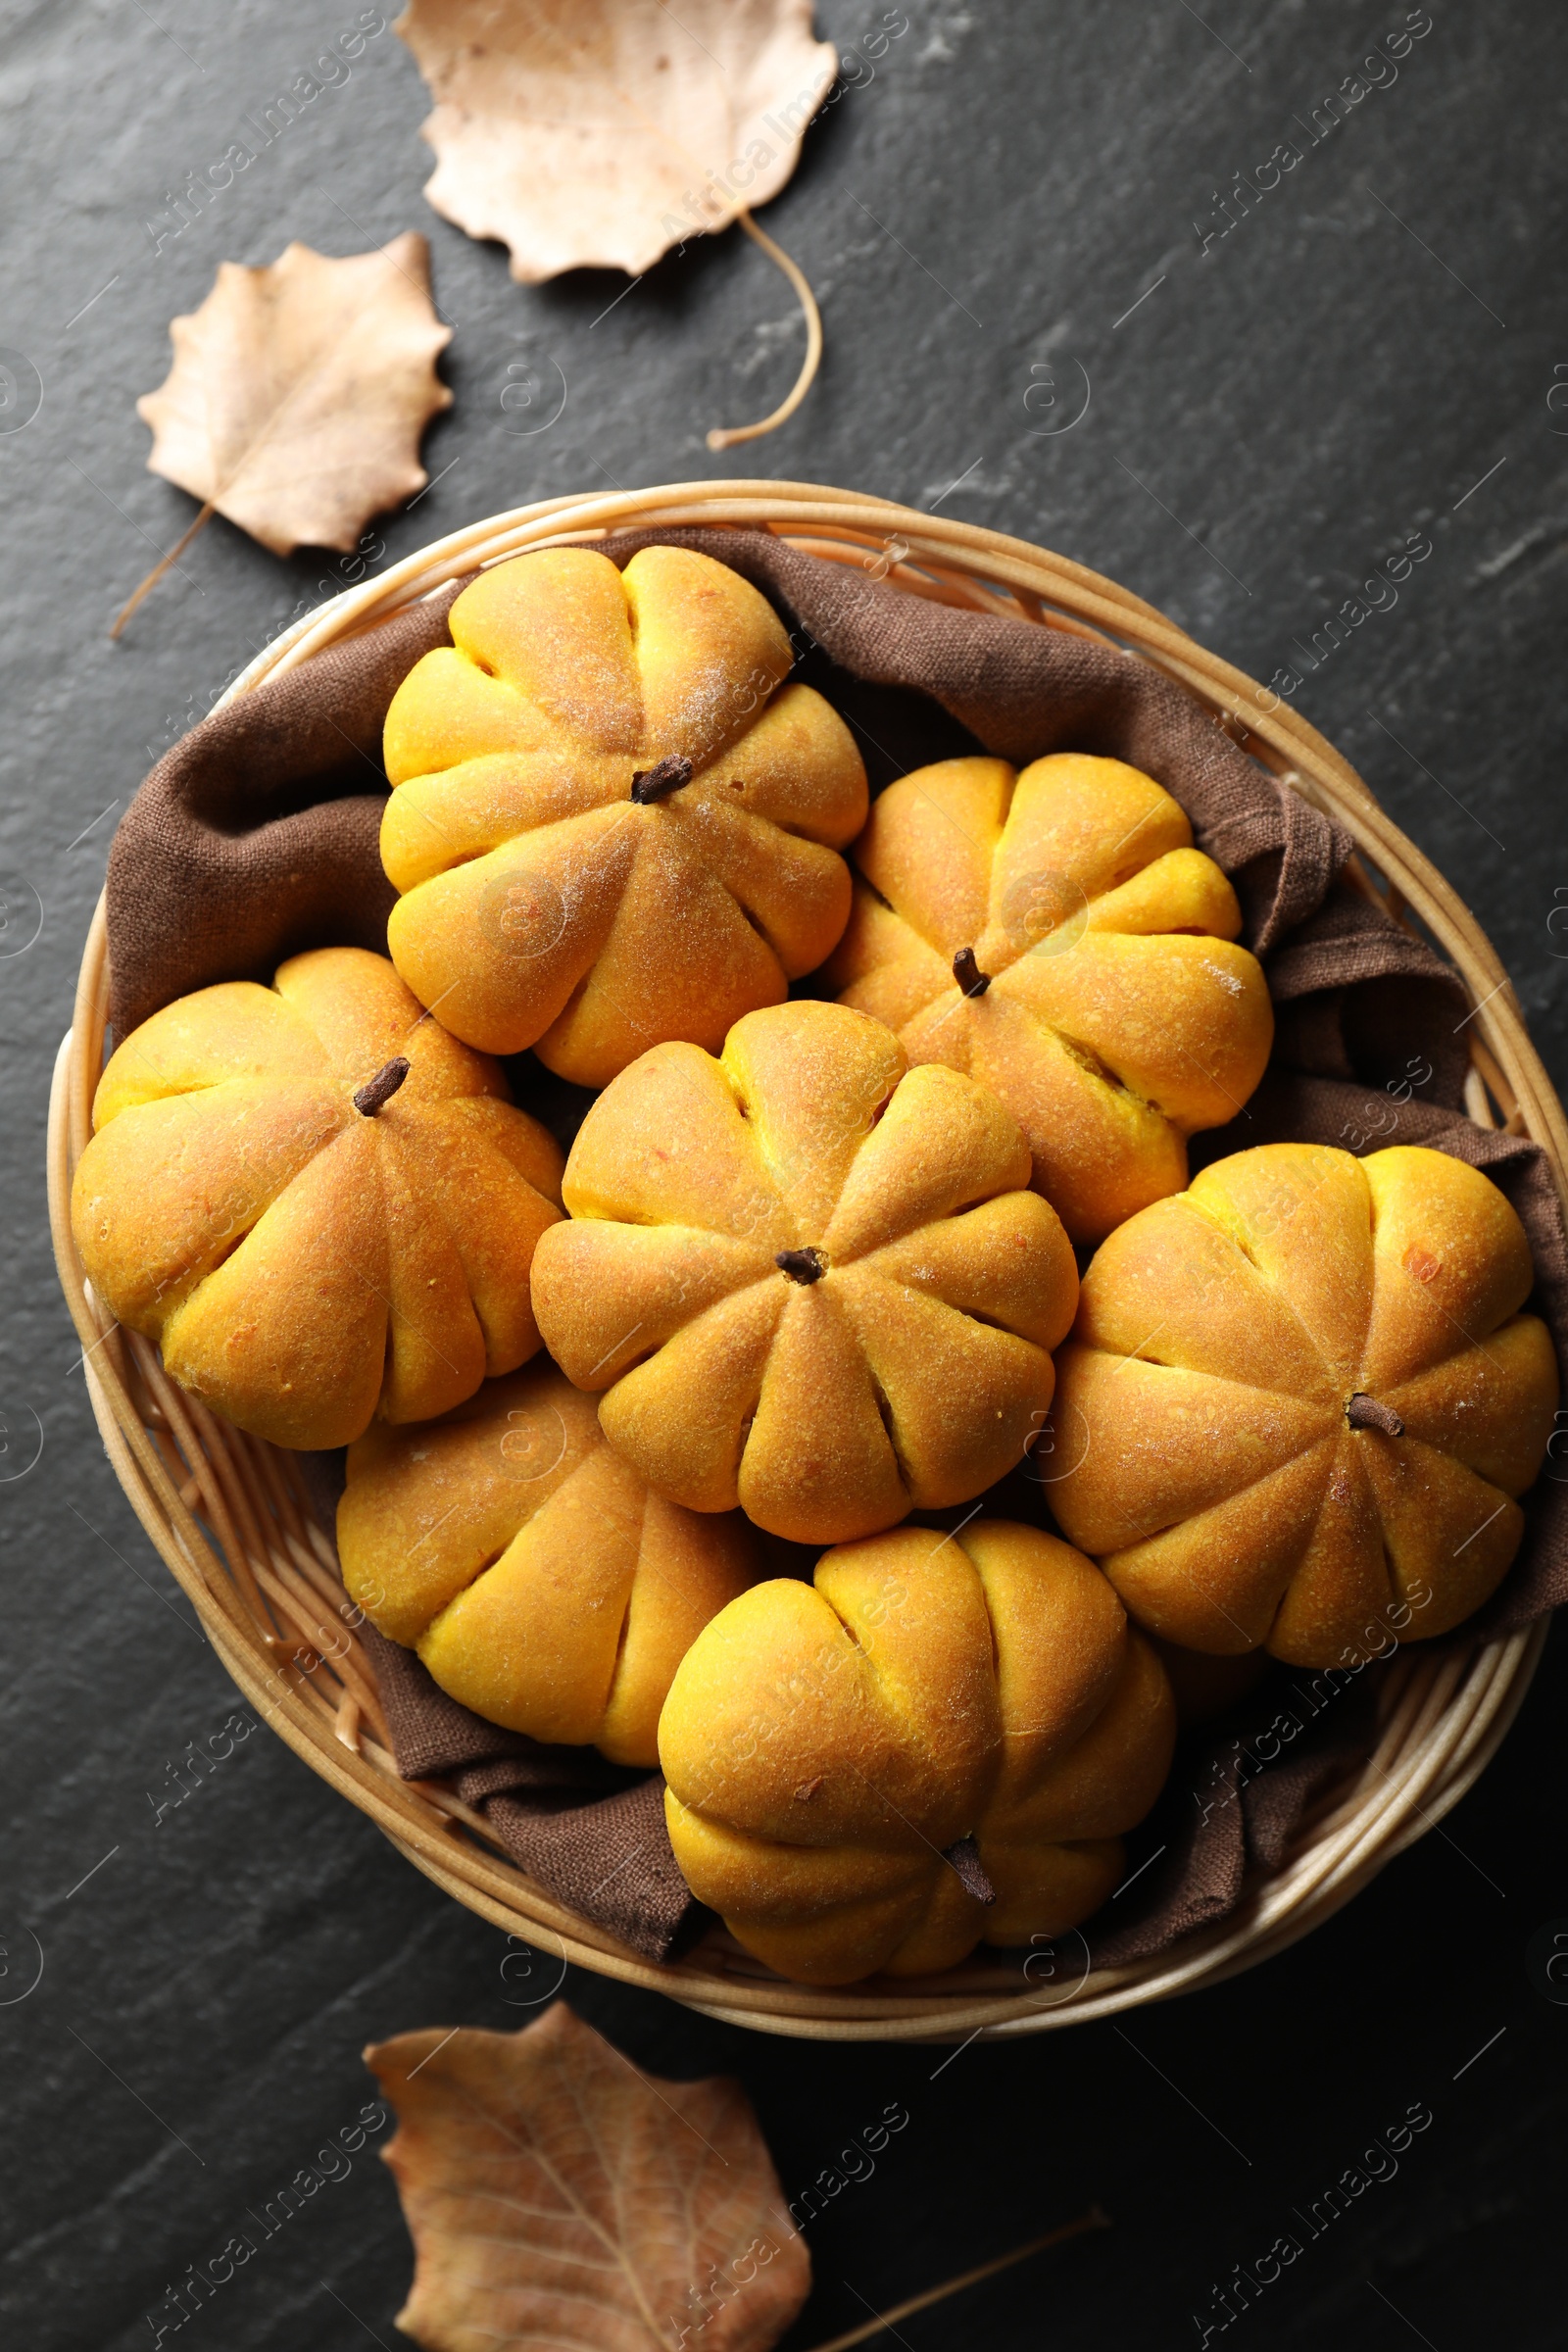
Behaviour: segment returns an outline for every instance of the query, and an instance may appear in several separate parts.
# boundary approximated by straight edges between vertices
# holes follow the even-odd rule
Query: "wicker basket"
[[[1439,1656],[1402,1652],[1381,1678],[1379,1741],[1369,1762],[1321,1803],[1285,1860],[1228,1918],[1140,1964],[1090,1973],[1083,1939],[1064,1938],[1050,1975],[983,1954],[938,1981],[828,1990],[782,1984],[716,1931],[677,1965],[653,1965],[563,1907],[503,1854],[484,1821],[441,1785],[401,1782],[389,1752],[372,1676],[344,1618],[334,1554],[289,1455],[225,1426],[169,1383],[152,1347],[112,1324],[86,1284],[68,1222],[69,1188],[103,1058],[107,994],[105,920],[101,904],[86,944],[73,1022],[57,1061],[48,1131],[49,1202],[60,1276],[84,1350],[86,1384],[109,1456],[150,1539],[198,1610],[217,1652],[253,1707],[336,1789],[369,1816],[410,1860],[451,1895],[532,1947],[668,1995],[715,2018],[784,2034],[824,2039],[936,2039],[1029,2033],[1092,2018],[1215,1982],[1279,1950],[1323,1920],[1458,1801],[1496,1749],[1527,1689],[1544,1645],[1544,1626]],[[1467,1107],[1481,1123],[1530,1135],[1545,1148],[1561,1195],[1568,1192],[1568,1128],[1494,952],[1458,896],[1380,809],[1353,769],[1288,706],[1263,711],[1269,697],[1120,587],[1065,560],[987,530],[851,493],[784,482],[740,480],[536,504],[459,532],[320,608],[274,641],[230,687],[225,702],[411,604],[461,573],[519,551],[632,528],[731,524],[769,529],[823,560],[868,566],[906,593],[1113,641],[1162,668],[1212,710],[1252,756],[1349,830],[1396,912],[1407,905],[1461,972],[1475,1000]]]

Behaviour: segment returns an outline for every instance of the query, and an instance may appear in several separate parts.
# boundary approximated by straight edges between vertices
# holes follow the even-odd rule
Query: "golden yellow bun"
[[[1027,1185],[1030,1157],[1013,1117],[988,1091],[939,1065],[910,1072],[889,1030],[846,1007],[807,1000],[752,1013],[734,1026],[717,1060],[692,1043],[658,1046],[619,1076],[591,1106],[568,1158],[563,1193],[570,1213],[535,1255],[534,1309],[553,1355],[579,1388],[606,1392],[599,1415],[608,1438],[655,1488],[699,1511],[742,1508],[764,1530],[804,1543],[837,1543],[894,1525],[913,1506],[939,1507],[973,1497],[1018,1460],[1050,1403],[1054,1379],[1049,1352],[1071,1325],[1077,1267],[1056,1215]]]
[[[1237,1653],[1263,1643],[1277,1658],[1306,1666],[1358,1665],[1393,1642],[1446,1633],[1491,1596],[1513,1558],[1524,1528],[1516,1497],[1536,1479],[1552,1427],[1559,1383],[1550,1335],[1539,1318],[1518,1313],[1534,1283],[1528,1241],[1512,1206],[1485,1174],[1436,1151],[1395,1147],[1363,1159],[1317,1145],[1286,1144],[1250,1151],[1210,1166],[1183,1196],[1148,1208],[1104,1243],[1086,1276],[1073,1341],[1059,1355],[1058,1420],[1077,1431],[1083,1458],[1051,1492],[1063,1531],[1100,1559],[1135,1620],[1187,1648]]]
[[[677,1669],[659,1728],[670,1837],[683,1875],[747,1948],[788,1978],[824,1984],[935,1972],[956,1964],[981,1940],[1009,1947],[1060,1934],[1100,1907],[1122,1876],[1122,1837],[1152,1805],[1170,1767],[1176,1717],[1164,1672],[1091,1561],[1055,1538],[1009,1522],[975,1520],[951,1537],[910,1527],[834,1549],[819,1561],[812,1586],[781,1580],[758,1586],[711,1620]],[[997,1899],[989,1907],[967,1890],[945,1850],[971,1836]]]
[[[244,981],[214,986],[161,1009],[117,1049],[96,1090],[93,1137],[74,1174],[72,1226],[92,1285],[121,1322],[160,1342],[170,1376],[240,1427],[287,1447],[324,1448],[350,1442],[376,1416],[395,1422],[428,1419],[472,1394],[486,1375],[511,1371],[540,1347],[527,1283],[536,1239],[558,1217],[562,1154],[547,1131],[509,1102],[501,1071],[429,1020],[385,957],[346,947],[304,954],[280,965],[270,989]],[[356,1108],[354,1094],[400,1056],[408,1077],[377,1110]]]
[[[1242,913],[1224,872],[1195,847],[1183,808],[1150,777],[1116,760],[1058,753],[1016,772],[1001,759],[944,760],[898,781],[879,796],[852,855],[859,874],[849,927],[829,968],[842,999],[895,1028],[912,1063],[938,1060],[990,1086],[1015,1113],[1030,1144],[1035,1179],[1076,1242],[1098,1241],[1139,1208],[1186,1184],[1186,1137],[1232,1119],[1261,1078],[1273,1037],[1272,1007],[1259,964],[1238,942]],[[966,948],[990,986],[964,994],[953,961]]]
[[[793,652],[768,602],[736,572],[701,554],[657,545],[640,551],[623,570],[586,548],[532,552],[486,571],[455,601],[449,619],[455,645],[427,653],[400,686],[385,722],[385,766],[393,788],[380,834],[383,865],[402,896],[389,921],[389,953],[406,981],[459,1037],[498,1054],[532,1047],[554,1071],[595,1089],[659,1041],[685,1037],[715,1049],[741,1013],[785,999],[789,980],[819,965],[844,931],[852,884],[840,852],[865,820],[864,767],[846,725],[814,690],[786,681]],[[635,780],[670,760],[689,762],[689,779],[645,802],[633,798]]]
[[[351,1446],[336,1526],[347,1590],[384,1635],[415,1648],[442,1690],[490,1721],[548,1742],[593,1744],[623,1765],[654,1766],[660,1711],[679,1660],[708,1620],[762,1575],[755,1537],[740,1513],[700,1517],[653,1494],[602,1438],[593,1404],[546,1361],[485,1388],[442,1420],[414,1429],[373,1426]]]

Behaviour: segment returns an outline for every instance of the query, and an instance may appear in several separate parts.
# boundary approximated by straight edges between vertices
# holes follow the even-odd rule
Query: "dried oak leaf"
[[[430,297],[428,246],[423,235],[407,231],[378,251],[332,260],[296,241],[270,268],[220,264],[213,290],[195,313],[171,321],[174,363],[163,386],[136,403],[155,437],[148,467],[186,490],[281,556],[303,543],[351,552],[371,515],[400,503],[427,482],[417,450],[424,426],[453,397],[435,374],[434,362],[453,331],[436,319]]]
[[[561,2002],[518,2034],[429,2029],[369,2047],[364,2055],[397,2112],[399,2131],[387,2149],[417,2258],[413,2288],[396,2324],[429,2352],[667,2352],[688,2328],[705,2352],[766,2352],[795,2318],[810,2287],[809,2255],[791,2222],[755,2115],[739,2084],[717,2078],[683,2083],[646,2076]]]
[[[395,28],[411,49],[437,105],[421,128],[439,161],[424,192],[434,209],[474,237],[498,238],[511,249],[513,277],[534,283],[575,267],[617,267],[639,275],[684,236],[716,231],[777,194],[792,174],[804,131],[838,71],[835,49],[812,35],[811,0],[683,0],[678,12],[652,0],[531,0],[527,7],[498,7],[495,0],[412,0]]]

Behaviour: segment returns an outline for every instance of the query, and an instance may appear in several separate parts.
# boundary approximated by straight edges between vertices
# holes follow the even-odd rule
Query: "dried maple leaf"
[[[792,2322],[809,2291],[809,2257],[790,2219],[754,2113],[739,2085],[722,2078],[678,2083],[644,2075],[562,2002],[517,2034],[430,2029],[369,2047],[364,2055],[398,2113],[399,2131],[386,2151],[417,2256],[414,2285],[396,2324],[430,2352],[662,2352],[688,2340],[710,2352],[765,2352]]]
[[[421,130],[439,160],[424,192],[435,210],[475,237],[498,238],[510,247],[514,277],[531,283],[579,266],[616,267],[640,274],[683,237],[718,229],[779,192],[795,168],[803,130],[834,80],[836,51],[812,36],[810,0],[683,0],[678,13],[655,0],[530,0],[526,6],[498,6],[495,0],[412,0],[395,28],[411,49],[437,105]]]
[[[379,251],[332,260],[296,241],[270,268],[220,264],[212,292],[194,314],[171,321],[174,363],[162,387],[137,401],[138,413],[155,432],[148,466],[204,503],[181,548],[213,512],[220,513],[280,556],[305,543],[351,552],[369,517],[419,490],[428,479],[417,454],[423,428],[453,398],[436,376],[433,361],[452,336],[431,308],[427,242],[421,234],[407,231]],[[174,549],[126,605],[117,629],[180,548]]]

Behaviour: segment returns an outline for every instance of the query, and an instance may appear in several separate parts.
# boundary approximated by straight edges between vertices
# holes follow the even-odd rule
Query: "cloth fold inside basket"
[[[661,1777],[614,1766],[592,1750],[553,1747],[488,1724],[440,1690],[415,1654],[384,1639],[367,1622],[359,1634],[374,1670],[403,1778],[451,1780],[461,1800],[482,1812],[502,1842],[529,1873],[567,1905],[650,1958],[667,1958],[697,1909],[674,1861],[664,1824]]]
[[[752,530],[696,529],[625,535],[601,544],[619,564],[651,540],[693,547],[732,564],[770,598],[793,634],[799,677],[826,692],[856,730],[874,788],[927,761],[984,749],[1018,763],[1066,748],[1117,757],[1152,775],[1185,807],[1198,842],[1231,876],[1277,1005],[1277,1045],[1264,1085],[1229,1127],[1196,1140],[1194,1164],[1286,1137],[1368,1152],[1396,1143],[1426,1144],[1487,1168],[1525,1222],[1539,1277],[1534,1300],[1568,1362],[1568,1241],[1545,1154],[1527,1140],[1482,1129],[1463,1114],[1466,993],[1456,974],[1346,875],[1349,836],[1253,761],[1197,700],[1147,661],[1072,633],[936,604]],[[383,949],[391,894],[376,852],[385,789],[380,729],[395,687],[423,652],[443,642],[457,586],[327,652],[201,723],[158,763],[120,822],[108,882],[112,1024],[120,1037],[175,997],[226,977],[268,978],[282,956],[332,941]],[[1249,1869],[1277,1867],[1315,1801],[1370,1751],[1381,1664],[1370,1655],[1335,1681],[1277,1669],[1222,1721],[1186,1736],[1161,1804],[1131,1842],[1125,1887],[1084,1932],[1096,1965],[1142,1960],[1237,1907]],[[540,1885],[639,1953],[667,1959],[702,1926],[667,1844],[661,1780],[610,1766],[592,1750],[546,1747],[484,1722],[439,1691],[419,1660],[363,1627],[404,1778],[449,1780]],[[1448,1641],[1458,1645],[1515,1631],[1568,1597],[1568,1472],[1551,1461],[1529,1498],[1521,1554],[1493,1603]],[[513,1067],[519,1099],[568,1140],[586,1101],[522,1057]],[[305,1457],[324,1527],[331,1528],[342,1456]],[[1011,1479],[998,1506],[1029,1512],[1027,1482]]]

